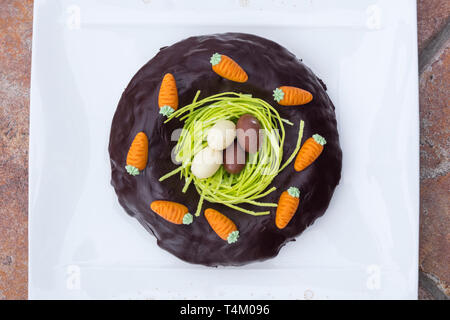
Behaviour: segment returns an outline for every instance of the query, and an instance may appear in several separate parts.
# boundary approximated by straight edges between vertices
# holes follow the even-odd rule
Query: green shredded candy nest
[[[128,173],[133,176],[135,176],[139,175],[139,169],[133,166],[129,165],[128,164],[125,168]]]
[[[231,244],[237,242],[237,241],[239,237],[239,231],[234,231],[230,233],[227,239],[228,243]]]
[[[294,125],[287,120],[282,119],[276,109],[262,99],[254,98],[250,95],[231,92],[217,94],[198,101],[200,92],[196,93],[193,103],[180,108],[169,116],[165,123],[176,118],[185,123],[175,149],[176,161],[182,164],[158,180],[163,181],[177,174],[186,182],[181,192],[185,193],[192,183],[201,197],[194,216],[199,216],[204,202],[219,203],[241,212],[256,216],[271,214],[270,211],[255,211],[244,208],[238,204],[249,204],[258,207],[276,207],[277,203],[264,203],[257,200],[275,191],[275,187],[268,188],[277,174],[293,161],[300,148],[303,134],[304,122],[300,121],[299,135],[296,147],[286,162],[282,164],[285,135],[284,123]],[[230,174],[221,166],[213,176],[205,179],[199,179],[192,174],[190,167],[194,156],[208,145],[206,139],[208,130],[219,120],[229,120],[235,122],[244,114],[251,114],[257,118],[265,132],[261,147],[257,153],[251,155],[244,168],[239,174]]]

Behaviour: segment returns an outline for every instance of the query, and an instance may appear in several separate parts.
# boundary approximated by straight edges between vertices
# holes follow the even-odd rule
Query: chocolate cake
[[[156,237],[158,245],[184,261],[210,266],[225,265],[238,266],[275,257],[283,245],[293,240],[326,211],[341,175],[342,158],[333,103],[327,95],[324,83],[304,64],[293,54],[275,42],[254,35],[238,33],[226,33],[192,37],[160,49],[159,53],[137,72],[122,95],[112,122],[109,149],[112,172],[112,183],[121,205],[129,215],[136,218],[149,233]],[[262,203],[281,203],[283,197],[296,200],[299,194],[285,191],[293,187],[300,192],[299,202],[291,201],[287,207],[278,208],[274,206],[263,208],[269,214],[259,215],[248,214],[223,203],[205,200],[199,207],[200,195],[197,187],[192,183],[184,190],[186,179],[177,173],[161,181],[161,177],[181,166],[173,161],[173,154],[178,142],[173,133],[185,125],[182,117],[168,117],[174,109],[176,114],[196,101],[225,92],[244,94],[236,97],[253,97],[269,103],[284,121],[285,139],[282,148],[283,163],[298,150],[299,124],[304,121],[300,153],[310,151],[306,145],[315,142],[307,140],[317,134],[323,137],[323,147],[316,143],[317,153],[310,164],[300,170],[296,170],[298,163],[293,161],[273,177],[267,189],[277,188],[257,200]],[[166,92],[177,96],[172,105],[161,106],[163,82],[168,74],[172,76],[169,80],[177,85]],[[210,221],[216,213],[223,221],[231,222],[229,232],[234,231],[232,240],[221,237],[219,227]],[[282,105],[290,96],[283,87],[295,89],[310,98],[302,103]],[[286,210],[290,205],[295,206],[292,213],[281,228],[276,219],[279,210]],[[162,200],[180,204],[171,212],[157,210],[156,202]],[[232,76],[214,65],[221,63],[221,59],[234,68]],[[238,204],[242,210],[261,211],[251,202]],[[130,165],[133,156],[129,154],[133,148],[139,150],[132,155],[140,158],[141,165]],[[139,133],[142,142],[134,142]],[[194,217],[196,209],[201,207],[199,215]],[[184,214],[183,223],[178,219]],[[221,168],[220,174],[227,175]]]

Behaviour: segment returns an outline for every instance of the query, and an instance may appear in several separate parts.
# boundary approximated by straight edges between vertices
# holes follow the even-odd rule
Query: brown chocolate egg
[[[260,122],[253,116],[249,114],[243,114],[239,119],[236,126],[237,134],[237,138],[238,142],[243,149],[247,152],[251,153],[255,153],[258,151],[262,141],[262,135],[260,131],[261,127]]]
[[[233,174],[237,174],[241,172],[245,166],[246,160],[246,154],[244,150],[240,147],[236,140],[235,140],[231,145],[224,150],[223,155],[223,164],[224,168],[228,173]]]

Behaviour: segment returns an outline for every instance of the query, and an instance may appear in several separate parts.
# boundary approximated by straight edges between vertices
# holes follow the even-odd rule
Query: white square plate
[[[416,0],[351,0],[265,1],[243,0],[229,1],[189,0],[35,0],[32,74],[29,203],[29,296],[33,299],[62,298],[113,298],[252,299],[355,298],[368,299],[417,298],[418,262],[419,170],[419,141],[416,23]],[[110,182],[110,167],[107,149],[111,121],[121,94],[131,78],[160,48],[190,36],[227,31],[253,33],[276,41],[303,59],[328,86],[330,95],[335,104],[344,158],[341,184],[337,188],[327,213],[294,242],[287,244],[276,259],[237,268],[209,268],[185,263],[157,247],[155,238],[148,233],[120,207]]]

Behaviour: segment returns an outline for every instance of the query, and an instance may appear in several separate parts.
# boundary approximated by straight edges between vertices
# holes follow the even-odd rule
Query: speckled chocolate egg
[[[239,119],[236,126],[238,144],[247,152],[251,153],[255,153],[258,151],[262,141],[262,136],[260,131],[261,127],[260,123],[257,118],[249,114],[243,114]]]
[[[240,146],[236,140],[228,147],[228,148],[224,150],[223,155],[223,164],[224,168],[228,173],[233,174],[238,174],[244,169],[246,161],[246,154],[244,150]]]

